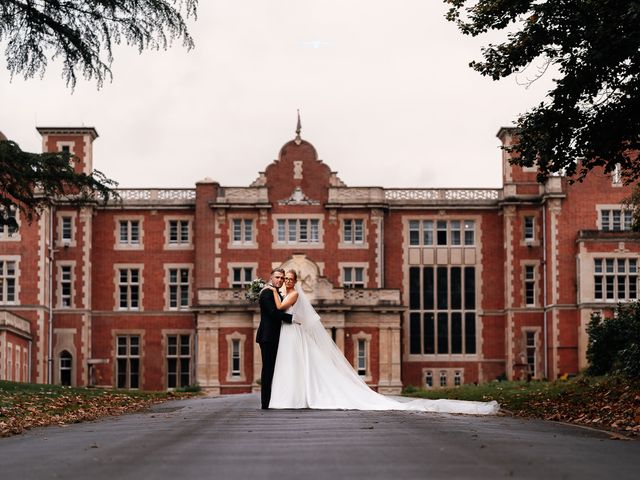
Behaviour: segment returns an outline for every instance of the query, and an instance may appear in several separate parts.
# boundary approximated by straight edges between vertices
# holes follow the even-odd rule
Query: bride
[[[378,410],[414,410],[432,412],[479,414],[496,414],[500,408],[497,402],[479,402],[441,399],[437,400],[418,399],[406,402],[398,401],[373,391],[356,372],[333,341],[322,324],[319,316],[297,283],[297,272],[290,270],[285,273],[284,282],[286,293],[282,302],[275,288],[271,287],[278,309],[293,314],[293,323],[282,325],[272,385],[272,391],[269,407],[277,409],[299,409],[304,408],[327,409]]]

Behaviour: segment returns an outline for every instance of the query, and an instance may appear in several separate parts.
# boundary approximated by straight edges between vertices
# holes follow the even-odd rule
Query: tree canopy
[[[16,216],[19,211],[30,222],[54,201],[71,203],[77,205],[100,202],[105,203],[111,199],[119,197],[113,189],[117,184],[103,175],[100,171],[94,170],[91,174],[79,173],[73,169],[77,158],[65,152],[35,154],[22,151],[16,143],[5,139],[0,133],[0,227],[7,225],[11,228],[17,228]]]
[[[0,5],[0,41],[6,42],[5,55],[8,69],[12,75],[22,74],[26,79],[44,73],[50,60],[60,58],[63,65],[63,77],[71,87],[75,86],[79,74],[89,80],[96,79],[99,88],[106,79],[112,79],[111,67],[113,46],[124,42],[140,50],[166,48],[175,40],[179,38],[188,49],[194,45],[184,19],[196,16],[197,0],[1,0]]]
[[[543,181],[551,174],[562,172],[574,180],[581,180],[595,167],[603,167],[605,172],[612,172],[619,164],[623,182],[630,183],[640,178],[640,160],[637,154],[640,143],[640,0],[444,0],[449,6],[447,19],[456,23],[462,33],[474,36],[494,30],[505,30],[506,41],[481,48],[484,60],[471,62],[470,66],[482,74],[497,80],[522,71],[538,62],[543,65],[540,75],[549,67],[558,74],[554,86],[544,101],[519,117],[516,123],[518,142],[508,149],[516,154],[512,160],[514,164],[539,167],[538,180]]]

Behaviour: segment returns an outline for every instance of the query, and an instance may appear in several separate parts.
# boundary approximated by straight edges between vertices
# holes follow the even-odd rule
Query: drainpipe
[[[543,255],[542,262],[543,270],[542,268],[543,276],[543,309],[544,321],[543,326],[544,368],[544,373],[545,379],[548,379],[548,352],[547,343],[548,345],[547,336],[548,310],[547,293],[547,252],[546,248],[547,244],[546,239],[546,202],[543,203],[542,217],[543,221],[542,234],[542,247]]]
[[[48,283],[48,342],[47,365],[47,383],[52,384],[53,382],[53,360],[52,356],[53,346],[53,341],[52,337],[53,333],[53,277],[54,261],[53,234],[53,222],[55,210],[54,206],[50,205],[49,211],[50,215],[49,222],[49,239],[48,256],[49,260]]]

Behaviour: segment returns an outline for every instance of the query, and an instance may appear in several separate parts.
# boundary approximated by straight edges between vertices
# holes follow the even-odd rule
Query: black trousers
[[[278,342],[265,342],[263,343],[259,343],[261,350],[262,361],[261,384],[261,403],[263,409],[268,409],[270,400],[272,384],[278,347]]]

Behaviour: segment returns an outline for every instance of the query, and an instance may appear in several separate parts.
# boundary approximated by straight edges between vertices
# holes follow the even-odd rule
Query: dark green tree
[[[26,79],[44,73],[50,59],[59,58],[63,65],[63,77],[71,87],[75,85],[79,74],[88,79],[96,79],[99,88],[106,79],[112,79],[111,65],[113,45],[125,43],[140,50],[166,48],[175,40],[179,38],[188,49],[194,45],[184,19],[196,16],[197,0],[1,0],[0,5],[0,41],[5,42],[5,55],[8,69],[12,75],[22,74]]]
[[[100,171],[95,170],[90,174],[78,173],[73,169],[77,158],[65,152],[36,154],[22,151],[16,143],[8,140],[0,133],[0,227],[7,225],[11,229],[17,228],[16,215],[21,212],[29,222],[35,218],[54,201],[82,205],[101,202],[105,203],[111,199],[117,199],[118,195],[113,189],[117,184],[103,175]]]
[[[471,62],[470,66],[482,74],[498,80],[536,65],[543,65],[539,75],[548,68],[557,73],[554,86],[546,100],[517,119],[518,143],[509,150],[516,154],[513,163],[524,166],[538,165],[539,171],[538,180],[543,181],[552,173],[563,172],[573,180],[581,180],[595,167],[604,167],[604,172],[612,172],[619,163],[623,181],[627,183],[640,179],[640,160],[637,154],[640,143],[640,0],[444,0],[449,6],[447,19],[456,23],[462,33],[474,36],[494,30],[505,30],[505,40],[501,43],[488,45],[482,49],[483,60]]]

